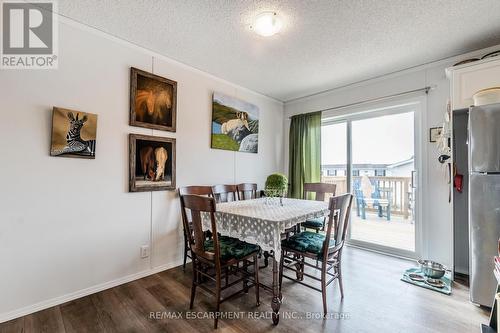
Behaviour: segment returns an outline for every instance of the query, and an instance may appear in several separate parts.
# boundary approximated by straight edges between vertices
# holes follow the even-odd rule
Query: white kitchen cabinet
[[[446,71],[447,75],[451,82],[451,102],[452,110],[455,110],[467,108],[473,104],[473,95],[480,90],[493,87],[500,87],[500,56],[496,57],[488,58],[482,60],[453,67],[447,68]]]

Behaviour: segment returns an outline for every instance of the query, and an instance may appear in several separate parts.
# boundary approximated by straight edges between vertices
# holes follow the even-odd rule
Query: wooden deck
[[[403,217],[394,215],[391,217],[391,221],[387,221],[384,216],[382,219],[373,213],[366,213],[366,220],[361,219],[361,217],[356,216],[356,211],[353,209],[351,224],[351,239],[363,241],[410,251],[415,251],[415,225],[411,219],[404,219]]]

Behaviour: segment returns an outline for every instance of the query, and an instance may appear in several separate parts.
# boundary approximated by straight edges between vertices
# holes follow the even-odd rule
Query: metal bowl
[[[444,276],[444,275],[446,271],[446,267],[443,265],[439,263],[429,260],[418,260],[418,264],[419,264],[422,271],[427,277],[434,279],[438,279]]]

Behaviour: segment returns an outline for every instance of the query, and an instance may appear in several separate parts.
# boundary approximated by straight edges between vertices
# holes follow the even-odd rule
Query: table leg
[[[276,325],[279,323],[279,312],[282,300],[282,297],[281,292],[279,286],[278,267],[278,263],[274,257],[273,264],[273,291],[272,308],[273,312],[272,316],[273,324]]]
[[[271,255],[268,251],[264,251],[263,253],[264,259],[264,265],[259,267],[260,269],[267,268],[269,264],[269,258],[272,257],[272,253]]]

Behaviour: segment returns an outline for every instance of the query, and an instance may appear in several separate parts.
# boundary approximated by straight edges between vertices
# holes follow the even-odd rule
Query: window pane
[[[351,239],[411,251],[415,251],[415,231],[412,212],[413,206],[413,195],[410,184],[411,180],[411,174],[414,169],[414,112],[365,119],[352,122],[352,149],[353,171],[352,186],[355,197],[353,208],[351,224]]]
[[[347,124],[344,122],[322,126],[322,145],[321,149],[322,157],[322,164],[321,171],[322,177],[321,181],[325,183],[332,183],[337,185],[336,190],[336,195],[348,192],[346,172],[347,168]]]

